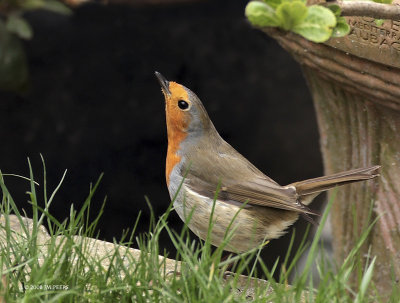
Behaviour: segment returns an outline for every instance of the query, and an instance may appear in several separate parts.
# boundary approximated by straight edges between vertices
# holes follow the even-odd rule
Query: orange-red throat
[[[188,94],[183,86],[174,82],[169,82],[168,92],[163,90],[165,98],[166,121],[167,125],[168,147],[166,163],[166,178],[167,184],[169,187],[170,175],[174,167],[181,161],[181,157],[178,153],[181,142],[187,137],[187,128],[190,122],[190,117],[188,112],[182,111],[178,106],[178,101],[183,100],[190,103]]]

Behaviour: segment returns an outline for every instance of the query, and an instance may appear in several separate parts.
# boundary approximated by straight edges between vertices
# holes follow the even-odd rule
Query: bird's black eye
[[[183,100],[179,100],[178,102],[178,106],[181,110],[185,110],[189,108],[189,106],[188,102],[187,102]]]

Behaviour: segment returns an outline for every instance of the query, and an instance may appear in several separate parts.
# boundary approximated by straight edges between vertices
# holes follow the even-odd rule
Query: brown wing
[[[227,185],[232,180],[222,180],[220,185],[216,185],[206,184],[205,182],[191,178],[191,180],[186,184],[193,190],[212,199],[216,197],[220,200],[230,203],[247,203],[248,206],[255,205],[280,209],[294,211],[302,213],[306,213],[315,214],[298,201],[295,189],[292,187],[283,187],[271,182],[267,179],[262,179]],[[217,187],[219,187],[218,194],[217,191]]]
[[[302,213],[314,213],[301,204],[297,198],[296,189],[290,186],[283,187],[265,175],[229,145],[221,140],[217,146],[217,150],[208,149],[206,144],[198,144],[202,147],[191,151],[187,155],[190,160],[187,167],[183,168],[182,174],[187,170],[187,179],[185,183],[190,189],[213,200],[218,186],[219,186],[218,200],[236,203],[248,203],[249,206],[255,205],[294,211]]]

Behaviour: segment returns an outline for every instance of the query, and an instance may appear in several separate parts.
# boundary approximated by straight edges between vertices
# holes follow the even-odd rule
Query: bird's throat
[[[186,138],[187,134],[186,132],[175,130],[168,129],[168,147],[166,163],[166,178],[167,184],[169,187],[170,177],[172,171],[177,164],[181,161],[181,157],[178,153],[180,146],[181,142]]]

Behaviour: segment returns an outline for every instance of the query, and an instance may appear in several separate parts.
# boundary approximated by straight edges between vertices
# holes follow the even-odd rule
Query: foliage
[[[394,1],[392,0],[373,0],[373,2],[385,4],[390,4]]]
[[[0,18],[0,89],[17,91],[25,88],[28,82],[28,74],[27,63],[25,54],[22,43],[18,37],[7,29],[6,25]]]
[[[25,91],[29,83],[29,77],[26,57],[21,39],[28,40],[33,37],[33,31],[31,27],[24,17],[24,13],[34,10],[42,9],[62,14],[71,14],[70,9],[57,0],[1,0],[0,5],[0,90],[13,91]]]
[[[350,29],[345,19],[340,16],[340,8],[336,5],[332,5],[327,8],[317,5],[306,6],[306,0],[264,0],[262,1],[252,1],[248,3],[245,10],[245,14],[248,19],[253,25],[261,27],[278,27],[284,30],[296,33],[311,41],[319,43],[327,41],[331,37],[340,37],[348,34]]]

